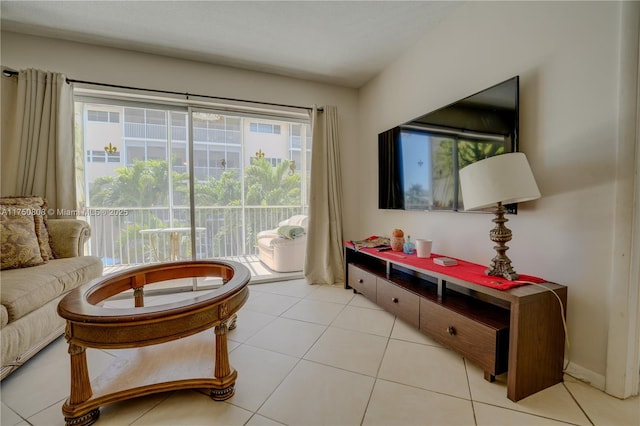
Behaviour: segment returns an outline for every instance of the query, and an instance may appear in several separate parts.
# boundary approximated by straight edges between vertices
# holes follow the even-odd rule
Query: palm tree
[[[90,190],[90,205],[95,208],[108,207],[128,208],[135,207],[161,207],[160,212],[165,211],[168,206],[169,178],[168,162],[164,160],[152,160],[142,161],[136,160],[132,166],[116,168],[116,175],[99,177],[94,182]],[[162,214],[154,209],[132,209],[126,217],[126,221],[120,223],[119,235],[115,239],[115,244],[120,248],[120,252],[124,259],[129,259],[133,262],[139,262],[147,259],[151,252],[148,242],[139,237],[140,230],[146,228],[163,227]],[[187,174],[173,172],[174,194],[181,198],[188,198]]]
[[[90,202],[93,207],[143,207],[166,206],[168,197],[169,185],[169,170],[166,160],[152,160],[142,161],[136,160],[132,166],[116,168],[116,176],[103,176],[96,179],[90,191]],[[173,172],[174,191],[187,193],[187,188],[184,183],[187,178],[186,174]]]
[[[206,182],[195,183],[195,201],[196,205],[222,206],[227,205],[239,205],[241,198],[241,185],[235,170],[226,170],[217,181],[214,177],[210,177]]]
[[[301,190],[300,185],[301,179],[299,173],[290,173],[290,167],[291,161],[287,160],[283,161],[274,168],[269,161],[263,158],[256,158],[249,167],[245,170],[246,181],[245,179],[246,195],[245,200],[247,205],[268,205],[272,206],[285,205],[299,205],[301,201]]]
[[[412,185],[405,193],[405,209],[427,209],[429,206],[428,193],[421,184],[417,183]]]
[[[471,163],[493,156],[504,153],[504,147],[503,143],[489,142],[458,141],[458,155],[459,167],[460,169]]]

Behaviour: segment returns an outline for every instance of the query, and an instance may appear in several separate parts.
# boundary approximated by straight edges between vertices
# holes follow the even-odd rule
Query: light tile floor
[[[506,375],[499,376],[494,384],[486,382],[480,369],[426,337],[362,297],[340,287],[309,285],[299,280],[251,285],[249,302],[239,312],[238,327],[229,334],[230,361],[239,373],[234,397],[224,402],[215,402],[199,391],[176,391],[103,406],[97,425],[186,425],[548,425],[607,425],[636,426],[640,424],[640,404],[638,398],[621,401],[567,376],[564,382],[515,403],[506,398]],[[63,425],[61,406],[69,391],[68,355],[65,340],[60,338],[1,383],[1,425]],[[114,357],[112,352],[89,349],[87,353],[92,376],[99,374]]]

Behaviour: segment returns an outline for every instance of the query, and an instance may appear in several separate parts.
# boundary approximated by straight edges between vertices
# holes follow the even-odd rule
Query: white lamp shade
[[[461,169],[459,173],[463,201],[465,210],[480,209],[495,205],[499,202],[505,204],[521,202],[537,199],[541,196],[529,164],[524,153],[517,152],[494,156],[473,163]]]

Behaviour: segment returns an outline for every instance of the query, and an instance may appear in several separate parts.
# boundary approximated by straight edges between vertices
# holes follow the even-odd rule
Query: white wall
[[[48,38],[44,38],[9,32],[1,32],[1,66],[17,70],[25,68],[36,68],[63,73],[72,79],[140,88],[161,90],[255,101],[309,107],[316,105],[336,105],[339,112],[339,135],[347,150],[349,144],[355,144],[357,112],[357,90],[274,75],[136,52],[95,46]]]
[[[518,215],[509,217],[508,225],[515,234],[508,253],[517,272],[542,277],[568,286],[568,324],[571,343],[570,359],[575,373],[603,388],[606,363],[609,310],[607,299],[612,274],[613,230],[617,136],[620,4],[606,2],[469,2],[462,6],[361,90],[358,109],[360,122],[357,156],[346,159],[357,173],[349,173],[351,186],[359,188],[357,200],[347,200],[345,239],[357,239],[372,235],[388,235],[393,228],[401,228],[413,238],[427,237],[434,240],[433,251],[488,265],[494,253],[487,234],[493,226],[490,215],[469,213],[384,211],[377,208],[377,133],[517,75],[520,76],[520,149],[527,154],[543,196],[539,200],[521,204]]]

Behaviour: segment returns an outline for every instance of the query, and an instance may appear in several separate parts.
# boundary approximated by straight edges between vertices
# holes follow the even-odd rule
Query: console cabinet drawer
[[[415,327],[419,327],[419,315],[420,297],[384,279],[377,278],[377,304],[389,312],[404,320]]]
[[[374,302],[376,301],[376,283],[377,277],[373,274],[370,273],[351,264],[348,264],[348,285],[363,295],[370,300]]]
[[[451,310],[437,303],[421,298],[420,303],[420,330],[442,344],[454,350],[473,363],[492,375],[497,375],[507,371],[508,349],[508,327],[498,329],[474,320]]]

